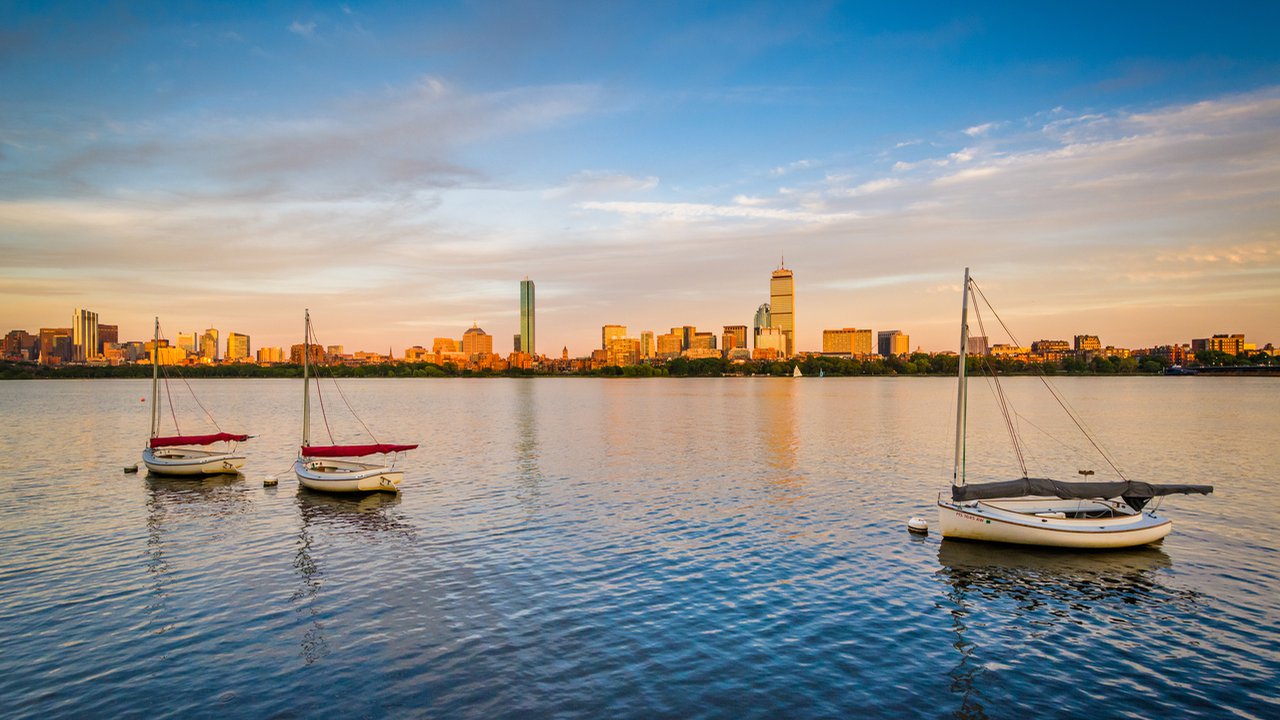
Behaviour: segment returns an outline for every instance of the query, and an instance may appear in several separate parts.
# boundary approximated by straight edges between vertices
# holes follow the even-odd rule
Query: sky
[[[632,334],[690,324],[707,331],[750,322],[781,260],[795,273],[797,347],[819,351],[823,328],[901,329],[924,351],[955,349],[963,268],[968,267],[1020,342],[1095,333],[1105,344],[1140,348],[1233,331],[1260,345],[1280,339],[1280,3],[898,3],[500,2],[350,3],[5,2],[0,11],[0,331],[68,326],[73,308],[93,309],[126,340],[148,338],[157,315],[167,336],[212,327],[251,335],[253,348],[300,343],[303,309],[310,308],[320,342],[393,353],[480,325],[504,352],[519,327],[519,280],[537,284],[537,351],[583,356],[600,343],[600,325],[624,324]]]

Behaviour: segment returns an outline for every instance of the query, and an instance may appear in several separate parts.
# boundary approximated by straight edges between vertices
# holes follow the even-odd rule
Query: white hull
[[[403,471],[389,466],[326,458],[300,458],[295,463],[294,470],[300,484],[307,489],[328,492],[372,492],[377,491],[398,492],[398,485],[403,481]]]
[[[1160,541],[1172,530],[1172,521],[1146,513],[1136,512],[1121,502],[1096,500],[1029,499],[976,501],[960,503],[939,500],[940,529],[944,538],[1069,548],[1098,549],[1135,547]]]
[[[149,471],[156,474],[185,476],[208,475],[235,473],[245,464],[246,456],[228,452],[218,452],[179,447],[169,447],[154,449],[147,447],[143,452],[142,459]]]

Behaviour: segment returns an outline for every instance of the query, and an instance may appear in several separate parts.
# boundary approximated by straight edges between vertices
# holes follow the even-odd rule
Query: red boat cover
[[[239,442],[247,440],[249,436],[244,434],[236,434],[222,432],[214,434],[206,435],[184,436],[154,437],[150,439],[150,447],[155,448],[184,445],[207,445],[224,441],[235,441]]]
[[[404,445],[392,444],[369,444],[365,445],[304,446],[301,447],[301,454],[305,457],[352,457],[383,453],[390,453],[411,450],[417,448],[417,444]]]

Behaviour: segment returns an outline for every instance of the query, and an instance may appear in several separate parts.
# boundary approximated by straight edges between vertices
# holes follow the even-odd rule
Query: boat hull
[[[235,453],[208,451],[179,447],[170,447],[155,449],[147,447],[142,454],[143,462],[150,472],[162,475],[185,476],[195,476],[237,473],[245,463],[247,456]]]
[[[940,527],[944,538],[1054,547],[1086,549],[1101,549],[1134,547],[1158,542],[1168,535],[1172,528],[1172,521],[1148,513],[1136,512],[1116,501],[1100,501],[1020,499],[1013,500],[964,502],[939,501]],[[1071,517],[1082,513],[1100,515],[1096,517]]]
[[[390,466],[327,458],[301,458],[295,462],[294,471],[301,485],[310,490],[341,493],[389,492],[395,493],[403,479],[403,471]]]

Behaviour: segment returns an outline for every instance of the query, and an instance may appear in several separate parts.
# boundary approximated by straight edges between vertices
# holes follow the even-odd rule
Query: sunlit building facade
[[[83,362],[94,358],[98,353],[99,344],[98,335],[98,313],[82,309],[76,309],[73,313],[71,330],[72,334],[72,355],[71,360],[75,362]]]
[[[772,326],[780,329],[784,338],[784,357],[792,357],[795,353],[795,312],[794,281],[793,272],[783,266],[772,272],[770,284],[770,312]]]
[[[771,308],[769,303],[763,303],[758,308],[755,314],[753,324],[753,342],[755,347],[759,347],[758,342],[758,338],[762,329],[772,327],[771,312]]]
[[[829,329],[823,330],[823,354],[832,355],[865,356],[873,353],[872,344],[872,331],[868,329],[844,328],[840,329]]]
[[[910,351],[909,336],[898,330],[890,330],[877,332],[877,352],[882,356],[887,357],[908,355]]]
[[[619,339],[625,337],[627,330],[626,326],[620,325],[604,325],[602,328],[602,338],[601,349],[607,350],[611,340]]]
[[[228,362],[244,362],[249,360],[251,356],[250,345],[250,337],[247,335],[233,332],[228,334],[226,358]]]
[[[217,329],[209,328],[201,335],[199,354],[202,359],[212,362],[218,360],[219,340],[219,332]]]
[[[469,357],[473,357],[482,354],[488,355],[493,353],[493,338],[477,325],[473,323],[473,327],[465,331],[462,344],[462,352]]]

